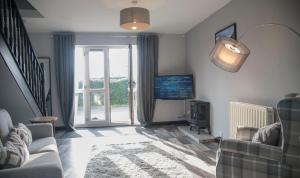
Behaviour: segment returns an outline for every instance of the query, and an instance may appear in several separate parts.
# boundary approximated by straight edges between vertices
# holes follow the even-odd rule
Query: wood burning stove
[[[210,105],[209,102],[206,102],[198,100],[193,100],[191,101],[190,102],[190,111],[191,115],[189,120],[190,126],[190,130],[193,130],[195,127],[198,131],[198,134],[200,134],[200,130],[203,129],[207,129],[209,134],[210,134],[210,108],[209,110]]]

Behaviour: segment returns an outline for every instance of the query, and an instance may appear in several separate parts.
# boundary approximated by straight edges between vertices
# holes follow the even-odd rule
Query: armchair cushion
[[[232,153],[236,153],[244,155],[251,156],[259,158],[263,158],[269,160],[277,161],[281,162],[282,158],[282,149],[279,147],[273,146],[257,143],[255,143],[247,141],[242,141],[230,139],[226,140],[223,140],[220,145],[221,152],[222,151],[230,152]]]
[[[251,141],[255,133],[257,132],[258,128],[248,127],[240,126],[237,128],[236,139],[238,140],[247,141]]]
[[[53,137],[53,131],[52,124],[48,123],[40,123],[38,124],[30,124],[26,125],[30,131],[31,131],[33,140],[35,140],[41,138],[49,137]]]
[[[269,125],[266,126],[259,129],[258,130],[253,137],[252,142],[262,143],[264,144],[278,146],[279,142],[280,135],[281,131],[281,124],[279,122]]]

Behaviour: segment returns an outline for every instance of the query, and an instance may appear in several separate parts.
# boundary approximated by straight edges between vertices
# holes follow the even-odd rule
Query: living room
[[[300,61],[300,34],[299,11],[300,3],[296,0],[221,0],[96,0],[84,1],[56,0],[52,1],[40,0],[3,0],[0,4],[1,8],[0,31],[0,80],[3,84],[0,94],[0,137],[0,177],[194,177],[300,177],[300,127],[299,123],[300,85],[298,81]]]

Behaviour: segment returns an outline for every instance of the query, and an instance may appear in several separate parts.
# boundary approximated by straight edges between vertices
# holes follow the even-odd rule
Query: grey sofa
[[[274,146],[246,141],[230,139],[221,142],[218,152],[218,158],[216,172],[216,178],[250,178],[254,177],[259,178],[300,178],[300,97],[295,97],[293,98],[287,98],[280,101],[277,106],[278,114],[282,129],[281,131],[282,137],[281,146]]]
[[[30,154],[29,158],[20,168],[2,169],[0,171],[0,178],[4,177],[7,178],[63,178],[63,171],[55,139],[53,136],[52,124],[30,124],[26,126],[31,130],[33,139],[32,144],[28,148]],[[0,137],[3,144],[6,142],[6,138],[13,126],[9,113],[5,109],[0,109]]]

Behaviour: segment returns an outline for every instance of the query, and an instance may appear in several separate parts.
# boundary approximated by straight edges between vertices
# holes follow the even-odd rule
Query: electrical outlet
[[[219,137],[223,138],[223,132],[221,131],[219,131]]]

